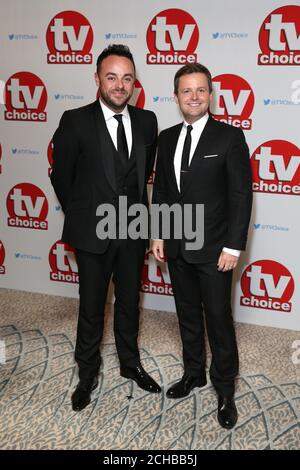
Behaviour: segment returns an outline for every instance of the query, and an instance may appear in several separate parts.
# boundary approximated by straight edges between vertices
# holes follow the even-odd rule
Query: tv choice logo
[[[161,64],[168,65],[173,64],[180,65],[197,62],[197,55],[195,51],[198,45],[199,39],[199,28],[194,18],[186,11],[179,9],[168,9],[156,14],[151,21],[147,30],[146,37],[149,53],[147,53],[147,64]]]
[[[135,79],[133,94],[129,102],[130,105],[143,109],[145,104],[145,93],[144,89],[142,85],[138,79]],[[97,99],[99,99],[100,95],[100,88],[98,88],[97,93]]]
[[[300,6],[292,5],[286,5],[272,11],[264,20],[260,29],[259,36],[259,43],[261,52],[258,56],[258,65],[281,65],[285,66],[296,65],[300,65]]]
[[[145,255],[144,265],[142,273],[141,284],[140,291],[145,293],[152,294],[157,294],[171,296],[173,295],[173,292],[170,278],[166,263],[158,265],[154,257],[150,252]]]
[[[243,294],[240,298],[240,305],[247,307],[256,308],[286,312],[291,312],[292,307],[291,300],[294,290],[294,280],[292,275],[288,269],[283,265],[273,260],[259,260],[249,265],[244,271],[241,278],[241,286]]]
[[[59,240],[54,243],[51,248],[49,254],[49,264],[51,269],[50,274],[50,280],[59,282],[63,282],[77,284],[79,283],[78,267],[77,265],[74,248],[67,244]]]
[[[48,64],[92,64],[92,54],[90,53],[93,43],[93,30],[87,18],[79,12],[73,11],[64,11],[57,14],[49,23],[46,34],[46,40],[48,48],[47,61]]]
[[[300,149],[295,145],[290,142],[283,140],[270,140],[260,145],[252,154],[251,159],[253,187],[253,191],[264,193],[292,195],[300,195]]]
[[[5,268],[4,264],[5,256],[5,251],[4,246],[1,240],[0,241],[0,274],[5,274]]]
[[[47,90],[42,80],[36,75],[30,72],[21,71],[23,72],[17,72],[8,79],[5,86],[5,104],[6,108],[5,115],[5,120],[18,121],[24,121],[47,122],[47,114],[45,110],[47,103]]]
[[[243,78],[237,75],[231,74],[222,74],[213,78],[214,100],[211,111],[215,119],[243,129],[244,130],[250,130],[252,126],[252,120],[250,117],[253,110],[255,100],[253,90],[247,81]]]
[[[7,221],[9,227],[17,228],[41,230],[48,230],[48,224],[47,218],[48,212],[48,202],[46,196],[40,188],[30,183],[19,183],[10,190],[7,197],[7,209],[9,217]]]
[[[53,163],[53,140],[51,140],[48,145],[47,152],[47,156],[49,164],[48,172],[48,176],[50,177],[52,169]]]
[[[133,106],[143,109],[145,104],[145,92],[143,87],[139,80],[136,79],[135,82],[133,94],[130,100],[129,104],[130,104]]]

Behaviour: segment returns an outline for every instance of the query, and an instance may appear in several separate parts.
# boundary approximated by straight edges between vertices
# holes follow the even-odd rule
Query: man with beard
[[[101,358],[99,348],[103,333],[105,303],[110,279],[112,274],[115,288],[114,331],[121,376],[132,379],[144,390],[157,393],[161,391],[159,386],[142,367],[137,343],[139,320],[139,290],[141,273],[147,241],[142,239],[120,239],[113,234],[99,238],[95,232],[99,218],[96,214],[98,206],[109,203],[118,211],[119,196],[126,196],[128,206],[137,203],[148,205],[146,185],[154,163],[157,138],[157,121],[154,113],[127,105],[134,91],[135,75],[135,64],[130,50],[125,45],[109,45],[98,57],[95,78],[99,91],[99,99],[89,105],[64,112],[53,140],[53,170],[51,176],[52,183],[65,215],[62,240],[75,248],[79,274],[79,288],[80,300],[75,357],[79,370],[79,382],[72,396],[73,411],[80,411],[90,403],[92,391],[97,387]]]

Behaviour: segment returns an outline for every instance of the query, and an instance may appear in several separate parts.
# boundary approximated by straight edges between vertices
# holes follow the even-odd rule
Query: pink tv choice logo
[[[74,249],[69,245],[59,240],[54,243],[51,248],[49,254],[49,262],[51,270],[50,273],[50,280],[54,281],[78,284],[79,282],[78,268],[75,255]]]
[[[180,9],[168,9],[156,14],[151,21],[147,30],[146,36],[149,52],[147,55],[147,64],[172,64],[181,65],[187,63],[192,63],[197,61],[197,54],[195,53],[199,40],[199,30],[196,20],[187,12]]]
[[[4,264],[5,256],[5,251],[4,246],[1,240],[0,241],[0,274],[5,274],[5,268]]]
[[[10,190],[7,197],[7,210],[9,215],[8,220],[8,226],[17,228],[43,230],[48,230],[48,223],[46,219],[48,214],[48,202],[46,196],[40,188],[30,183],[19,183]]]
[[[53,163],[53,142],[52,139],[49,143],[47,150],[47,156],[50,167],[48,169],[48,176],[50,177],[52,169]]]
[[[49,52],[47,56],[47,64],[92,64],[92,54],[90,53],[93,43],[93,31],[91,25],[86,17],[80,13],[75,11],[64,11],[57,14],[49,23],[46,34],[46,39]]]
[[[286,312],[291,312],[292,305],[291,300],[294,290],[294,280],[289,270],[283,265],[273,260],[259,260],[249,265],[244,271],[241,278],[241,286],[243,294],[240,299],[240,305],[247,307],[256,308]]]
[[[212,114],[215,119],[243,129],[244,130],[250,130],[252,126],[252,119],[250,118],[254,105],[254,94],[252,89],[248,82],[242,77],[232,74],[222,74],[213,78],[214,99],[212,109]]]
[[[251,157],[252,174],[253,182],[253,191],[258,192],[275,194],[300,195],[300,150],[296,145],[284,140],[270,140],[260,145],[254,152]]]
[[[133,94],[129,102],[130,105],[143,109],[145,104],[145,94],[144,89],[142,85],[138,79],[136,79],[135,82],[134,87]],[[98,88],[96,98],[99,99],[100,95],[100,88]]]
[[[258,65],[281,65],[285,66],[294,65],[300,65],[300,6],[292,5],[286,5],[274,10],[265,18],[260,29],[259,36],[259,43],[261,52],[258,56]]]
[[[6,104],[5,119],[13,121],[24,121],[47,122],[47,114],[45,110],[47,102],[47,93],[45,85],[38,76],[30,72],[17,72],[8,79],[5,86],[5,98]]]
[[[145,256],[143,271],[142,270],[141,286],[140,291],[150,294],[158,294],[172,296],[173,292],[170,277],[168,272],[166,263],[164,263],[159,266],[156,262],[154,257],[151,253],[147,253]]]

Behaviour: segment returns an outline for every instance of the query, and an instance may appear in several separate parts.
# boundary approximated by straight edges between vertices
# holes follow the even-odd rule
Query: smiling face
[[[208,80],[205,74],[196,72],[194,73],[183,75],[179,78],[178,91],[175,95],[175,99],[180,108],[185,120],[190,124],[192,124],[206,114],[212,99],[212,94],[209,90]]]
[[[100,99],[113,111],[117,113],[122,111],[132,96],[134,88],[135,74],[133,63],[126,57],[111,55],[105,58],[101,64],[100,70],[95,75],[96,83],[100,91]]]

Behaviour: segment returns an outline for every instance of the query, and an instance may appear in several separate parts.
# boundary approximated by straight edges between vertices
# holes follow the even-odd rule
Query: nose
[[[116,82],[117,89],[118,88],[119,88],[123,89],[124,87],[124,83],[122,79],[120,78],[118,78]]]
[[[196,90],[194,91],[192,91],[192,97],[191,95],[192,100],[197,100],[198,98],[198,94]]]

